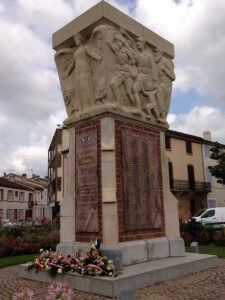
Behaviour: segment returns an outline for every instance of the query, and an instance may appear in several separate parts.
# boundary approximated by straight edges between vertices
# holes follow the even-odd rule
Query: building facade
[[[52,211],[50,207],[49,209],[48,202],[48,181],[47,179],[43,179],[38,176],[34,174],[33,174],[31,178],[27,178],[26,174],[22,174],[22,176],[15,174],[11,173],[4,176],[6,178],[13,182],[18,183],[32,190],[33,191],[32,208],[32,218],[36,219],[45,218],[49,220],[53,219],[52,218]]]
[[[49,205],[52,209],[53,218],[56,217],[60,210],[60,202],[63,196],[63,187],[66,186],[63,182],[63,178],[66,177],[67,179],[66,169],[66,165],[65,167],[67,154],[69,150],[69,135],[68,130],[64,127],[60,127],[62,128],[57,128],[55,132],[48,151],[48,180],[49,178],[48,187],[48,197]]]
[[[207,194],[207,202],[208,208],[219,207],[225,207],[225,185],[218,183],[216,178],[212,176],[210,172],[209,171],[208,166],[212,166],[215,165],[216,161],[211,159],[210,156],[210,149],[212,148],[213,144],[211,133],[210,131],[205,131],[203,134],[203,145],[202,152],[204,168],[204,174],[207,181],[210,182],[211,186],[211,190],[212,191]],[[225,152],[225,145],[221,145],[224,149]]]
[[[206,181],[204,167],[202,151],[203,139],[198,137],[170,130],[166,131],[166,152],[169,160],[168,164],[170,180],[170,188],[172,192],[178,200],[178,209],[180,218],[186,219],[195,214],[200,210],[207,208],[207,196],[211,189],[210,182]]]
[[[178,200],[178,208],[180,217],[186,219],[195,214],[200,210],[207,208],[214,207],[225,206],[225,186],[218,183],[208,170],[208,166],[215,164],[215,161],[209,158],[210,154],[210,149],[213,145],[210,134],[205,133],[203,138],[167,129],[165,137],[166,152],[168,159],[168,165],[170,180],[170,185],[171,191]],[[68,130],[65,128],[56,129],[56,130],[49,149],[48,161],[49,189],[49,200],[50,204],[54,209],[53,214],[59,213],[60,207],[60,203],[68,191],[68,167],[69,139]]]
[[[2,177],[0,177],[0,218],[4,219],[13,220],[24,220],[32,216],[33,198],[33,190],[30,188]]]

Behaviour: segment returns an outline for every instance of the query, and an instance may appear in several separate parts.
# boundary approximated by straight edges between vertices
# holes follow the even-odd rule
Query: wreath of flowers
[[[108,276],[113,277],[117,275],[113,261],[102,255],[100,248],[100,242],[96,239],[91,241],[91,250],[84,256],[81,255],[81,250],[77,251],[73,256],[67,255],[69,256],[65,257],[59,252],[47,251],[40,250],[41,252],[40,256],[36,258],[34,262],[27,263],[27,270],[35,268],[37,273],[40,270],[49,271],[51,276],[68,272],[76,272],[83,275],[100,276]]]

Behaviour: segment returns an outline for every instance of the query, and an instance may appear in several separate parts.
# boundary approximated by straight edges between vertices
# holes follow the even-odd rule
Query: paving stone
[[[139,300],[194,300],[196,299],[201,300],[220,300],[225,299],[225,260],[219,259],[219,265],[218,267],[176,279],[161,283],[136,291],[136,299]],[[35,294],[35,300],[46,300],[47,296],[47,290],[48,284],[29,280],[22,279],[18,277],[18,266],[0,269],[0,300],[7,300],[7,296],[11,291],[15,291],[20,287],[27,287],[33,290]],[[97,300],[110,299],[103,296],[99,296],[88,293],[75,291],[74,299],[79,300]]]

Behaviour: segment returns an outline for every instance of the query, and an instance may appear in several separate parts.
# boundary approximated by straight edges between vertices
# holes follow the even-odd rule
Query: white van
[[[190,221],[194,219],[196,222],[200,222],[204,225],[207,224],[216,225],[225,226],[225,207],[220,207],[216,208],[206,209],[199,212],[194,216],[190,218]]]

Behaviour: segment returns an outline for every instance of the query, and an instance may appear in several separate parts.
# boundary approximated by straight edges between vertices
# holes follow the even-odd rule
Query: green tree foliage
[[[211,159],[216,160],[217,163],[213,166],[209,166],[208,168],[211,174],[216,178],[218,183],[225,184],[225,152],[223,148],[219,143],[215,142],[213,147],[210,150],[211,153],[210,156]]]

